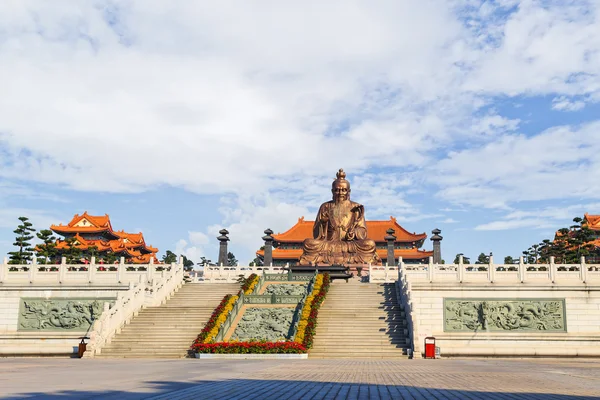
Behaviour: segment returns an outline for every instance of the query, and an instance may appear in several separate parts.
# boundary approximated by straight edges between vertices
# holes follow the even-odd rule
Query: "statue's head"
[[[347,200],[350,198],[350,194],[351,190],[349,181],[345,180],[346,174],[341,168],[337,173],[335,179],[332,184],[332,190],[333,200],[337,202]]]

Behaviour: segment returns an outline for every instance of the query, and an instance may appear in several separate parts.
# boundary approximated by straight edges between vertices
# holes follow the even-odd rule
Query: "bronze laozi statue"
[[[367,238],[367,231],[364,214],[364,207],[360,204],[350,200],[350,183],[345,179],[346,173],[340,168],[332,185],[333,200],[322,204],[319,209],[313,228],[313,239],[306,239],[303,243],[303,252],[299,261],[299,265],[317,265],[321,264],[338,265],[366,264],[381,265],[381,260],[376,253],[376,245],[374,241]]]

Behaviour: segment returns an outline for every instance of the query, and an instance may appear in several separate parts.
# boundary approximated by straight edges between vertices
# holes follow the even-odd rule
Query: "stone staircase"
[[[101,353],[95,357],[108,358],[130,358],[182,358],[187,356],[187,351],[216,307],[226,294],[236,294],[239,290],[239,284],[186,283],[163,305],[144,309],[112,339],[111,343],[101,349]]]
[[[408,358],[407,353],[409,346],[408,332],[406,324],[405,313],[397,303],[396,290],[394,283],[385,284],[361,283],[355,278],[346,283],[342,281],[334,281],[319,312],[318,321],[313,347],[309,353],[309,358],[368,358],[389,359]]]

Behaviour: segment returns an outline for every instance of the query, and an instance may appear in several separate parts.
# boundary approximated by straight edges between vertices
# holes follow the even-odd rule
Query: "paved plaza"
[[[157,360],[135,359],[6,359],[0,359],[0,390],[3,399],[140,399],[144,398],[167,399],[401,399],[600,399],[600,360],[509,360],[487,359],[459,360],[410,360],[388,361],[366,360]]]

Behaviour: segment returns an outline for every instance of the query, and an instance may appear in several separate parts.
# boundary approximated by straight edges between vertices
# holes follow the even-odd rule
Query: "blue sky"
[[[458,251],[475,258],[480,252],[516,256],[585,212],[600,213],[600,158],[600,5],[599,1],[431,0],[416,2],[381,1],[376,4],[354,1],[258,2],[251,4],[172,1],[78,2],[9,1],[0,3],[0,255],[10,251],[18,216],[29,216],[38,229],[69,221],[75,213],[110,214],[114,228],[144,233],[147,242],[163,251],[170,249],[198,261],[201,256],[216,259],[218,229],[230,229],[231,248],[242,263],[251,260],[265,228],[284,232],[302,216],[312,220],[320,203],[330,198],[329,186],[338,168],[345,168],[352,185],[352,199],[365,205],[367,219],[387,219],[393,214],[408,231],[443,230],[442,252],[448,262]]]

